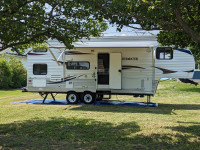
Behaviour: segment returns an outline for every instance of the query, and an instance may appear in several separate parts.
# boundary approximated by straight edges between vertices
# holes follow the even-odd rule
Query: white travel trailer
[[[103,37],[98,39],[94,38],[75,43],[74,49],[69,50],[62,46],[53,45],[43,52],[39,50],[28,54],[28,68],[27,87],[26,91],[31,92],[38,92],[42,95],[45,94],[44,101],[49,93],[54,97],[52,93],[67,93],[66,100],[72,104],[76,103],[80,100],[87,104],[92,103],[97,99],[102,99],[104,95],[111,95],[115,94],[124,95],[132,95],[136,97],[140,97],[147,96],[147,102],[150,102],[150,96],[154,96],[160,78],[192,78],[195,66],[194,58],[190,50],[182,49],[173,49],[170,47],[160,47],[155,38],[149,37]]]

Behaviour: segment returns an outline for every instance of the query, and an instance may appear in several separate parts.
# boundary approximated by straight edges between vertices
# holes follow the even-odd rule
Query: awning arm
[[[66,50],[62,51],[62,52],[59,56],[57,60],[58,62],[61,56],[62,56],[65,51]]]
[[[47,48],[56,62],[58,65],[59,67],[60,65],[60,64],[53,53],[50,49],[51,48]]]

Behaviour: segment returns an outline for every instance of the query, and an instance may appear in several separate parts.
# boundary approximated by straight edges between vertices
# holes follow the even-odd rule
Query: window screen
[[[106,53],[105,54],[101,53],[103,54],[98,54],[98,68],[97,72],[98,76],[98,84],[105,85],[109,85],[109,73],[110,63],[109,65],[110,59],[110,55]]]
[[[67,67],[66,65],[67,69],[72,70],[89,70],[90,68],[90,63],[89,62],[81,61],[75,61],[71,62],[67,62]]]
[[[33,64],[33,74],[36,75],[47,75],[47,64]]]
[[[156,50],[156,57],[157,59],[168,60],[173,59],[173,51],[171,47],[158,47]]]

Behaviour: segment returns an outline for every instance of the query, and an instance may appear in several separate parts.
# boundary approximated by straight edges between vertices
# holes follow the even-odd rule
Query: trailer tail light
[[[30,83],[33,81],[31,80],[27,81]]]

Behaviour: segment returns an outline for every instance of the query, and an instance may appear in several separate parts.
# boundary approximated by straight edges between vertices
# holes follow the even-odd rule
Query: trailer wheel
[[[95,99],[95,97],[93,93],[89,92],[84,92],[82,96],[82,101],[86,104],[90,104],[94,103]]]
[[[66,99],[69,104],[77,104],[79,100],[79,97],[77,93],[75,92],[70,92],[68,93],[67,94]]]

